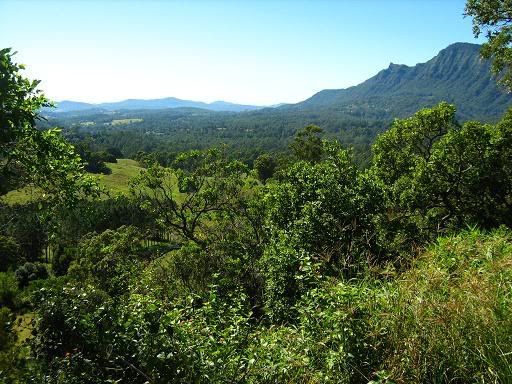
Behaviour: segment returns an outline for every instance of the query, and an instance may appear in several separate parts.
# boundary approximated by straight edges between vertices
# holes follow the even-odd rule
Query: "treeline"
[[[220,148],[179,153],[168,167],[151,161],[133,182],[130,196],[101,202],[88,200],[61,210],[45,221],[47,239],[58,251],[47,267],[49,277],[38,271],[38,256],[13,257],[3,266],[1,292],[11,298],[2,310],[5,344],[0,356],[0,368],[7,382],[87,383],[108,382],[138,383],[199,382],[340,382],[345,383],[392,382],[507,382],[511,377],[512,313],[509,290],[512,279],[511,261],[512,147],[512,113],[494,125],[473,122],[458,124],[453,106],[444,103],[393,123],[391,129],[376,138],[370,166],[361,171],[354,162],[352,153],[335,140],[323,139],[319,128],[309,125],[294,137],[287,162],[272,164],[272,157],[260,158],[253,170]],[[3,243],[23,250],[22,235],[13,230],[22,223],[19,207],[4,207]],[[32,336],[21,346],[10,328],[14,313],[34,313]]]
[[[89,140],[95,150],[104,150],[109,147],[118,148],[126,157],[135,158],[138,152],[155,153],[177,153],[198,149],[206,149],[212,146],[225,145],[230,146],[230,154],[249,165],[262,153],[275,153],[285,151],[300,126],[315,125],[322,127],[328,136],[339,140],[345,145],[355,148],[356,160],[366,164],[370,145],[378,134],[389,126],[391,119],[378,115],[360,115],[352,116],[344,111],[328,110],[319,112],[302,110],[298,111],[274,110],[257,111],[241,113],[215,112],[196,109],[169,109],[157,111],[122,111],[114,113],[79,113],[53,114],[40,126],[62,126],[65,137],[72,142]],[[126,121],[126,124],[111,124],[115,120]],[[138,118],[142,121],[128,122]]]

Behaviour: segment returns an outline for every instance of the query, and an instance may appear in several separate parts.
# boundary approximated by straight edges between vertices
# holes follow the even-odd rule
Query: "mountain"
[[[479,55],[480,45],[465,43],[455,43],[440,51],[438,55],[426,62],[411,67],[392,63],[373,77],[358,85],[344,89],[323,90],[303,102],[285,107],[291,111],[299,109],[312,110],[335,110],[352,115],[361,114],[381,115],[383,117],[401,117],[409,115],[421,108],[431,106],[445,100],[456,105],[459,117],[463,120],[472,119],[492,120],[498,118],[511,105],[512,97],[496,84],[496,79],[491,76],[489,61],[482,60]]]
[[[223,101],[216,101],[211,103],[207,103],[180,99],[172,97],[157,99],[128,99],[123,101],[95,104],[71,101],[65,100],[57,103],[57,108],[44,110],[47,112],[75,112],[89,110],[101,110],[108,111],[131,110],[158,109],[179,108],[198,108],[215,111],[237,112],[255,110],[263,108],[259,106],[245,105],[231,103]]]

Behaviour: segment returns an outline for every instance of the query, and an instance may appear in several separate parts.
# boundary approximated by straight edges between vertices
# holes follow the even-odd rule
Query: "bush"
[[[6,307],[2,307],[0,310],[0,352],[7,350],[10,345],[15,340],[15,336],[12,331],[12,324],[15,318],[10,309]]]
[[[4,272],[0,272],[0,307],[8,306],[12,308],[16,306],[16,300],[18,293],[18,285],[13,273]]]
[[[380,341],[373,335],[373,314],[380,311],[384,303],[384,297],[380,288],[365,281],[346,283],[327,283],[306,293],[296,306],[298,316],[295,325],[260,328],[252,338],[253,342],[248,348],[247,358],[250,364],[247,375],[249,383],[367,383],[372,376],[381,359],[381,350]]]
[[[48,272],[46,268],[43,264],[39,263],[33,263],[27,262],[22,266],[18,268],[15,272],[15,277],[18,282],[18,286],[21,288],[28,286],[29,282],[34,280],[45,279],[48,277]]]
[[[15,268],[20,257],[20,250],[18,245],[12,237],[9,237],[0,235],[0,272],[4,272],[11,268]]]
[[[145,252],[141,244],[140,230],[134,227],[121,226],[118,230],[107,230],[100,234],[92,234],[84,238],[78,248],[76,261],[71,264],[69,274],[78,281],[91,283],[100,289],[113,296],[120,295],[128,291],[131,282],[143,266],[141,255]]]
[[[71,263],[75,259],[76,255],[76,248],[72,247],[68,247],[62,246],[63,247],[58,247],[55,253],[52,258],[51,263],[52,270],[56,276],[62,276],[66,274]]]

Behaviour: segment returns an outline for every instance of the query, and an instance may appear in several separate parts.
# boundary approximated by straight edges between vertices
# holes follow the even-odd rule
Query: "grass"
[[[32,331],[34,323],[34,313],[27,313],[21,314],[16,316],[16,321],[14,322],[13,329],[17,335],[17,345],[21,345],[28,339],[32,337]]]
[[[389,369],[397,382],[422,382],[426,383],[467,382],[512,383],[512,235],[510,231],[500,229],[487,235],[475,230],[462,233],[451,237],[439,238],[437,244],[429,249],[398,282],[397,296],[389,301],[390,305],[386,316],[388,320],[381,329],[386,329],[388,350],[385,367]]]
[[[131,124],[134,123],[141,122],[144,120],[140,118],[132,118],[130,119],[115,119],[110,123],[112,126],[121,125]]]
[[[112,173],[108,175],[99,175],[99,183],[112,195],[128,194],[129,190],[129,180],[134,177],[138,176],[140,172],[143,168],[140,167],[137,161],[129,159],[118,159],[118,163],[107,163],[107,165],[112,171]]]
[[[127,194],[129,191],[129,180],[133,177],[138,176],[140,172],[143,168],[140,167],[137,161],[129,159],[118,159],[118,163],[107,163],[107,165],[112,171],[112,173],[108,175],[97,175],[100,185],[104,187],[108,193],[112,196],[123,194]],[[18,204],[25,204],[36,199],[41,197],[41,192],[36,188],[28,186],[24,188],[10,192],[3,196],[0,196],[0,202],[11,205]]]

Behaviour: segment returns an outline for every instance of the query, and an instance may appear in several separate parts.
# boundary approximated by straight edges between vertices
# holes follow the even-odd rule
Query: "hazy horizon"
[[[114,102],[130,99],[154,99],[171,97],[208,103],[222,101],[239,104],[264,106],[302,101],[320,90],[345,88],[361,83],[392,63],[412,65],[429,60],[442,49],[455,42],[482,42],[473,38],[470,19],[463,17],[464,1],[404,1],[285,1],[239,2],[225,1],[197,2],[167,1],[14,1],[0,0],[0,12],[8,17],[0,26],[0,45],[17,51],[16,60],[27,65],[27,76],[42,80],[40,87],[51,100],[61,101],[68,100],[90,103]]]

